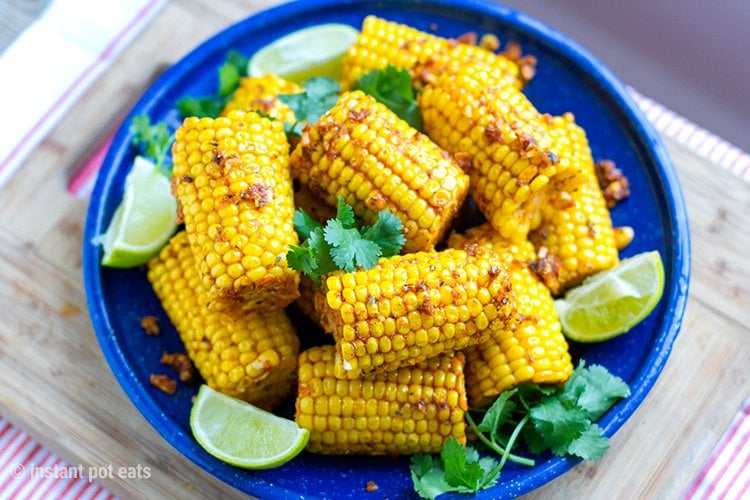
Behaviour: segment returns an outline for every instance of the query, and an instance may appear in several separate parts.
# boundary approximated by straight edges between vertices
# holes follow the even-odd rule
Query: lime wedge
[[[660,253],[651,250],[623,260],[615,267],[597,274],[587,279],[580,285],[568,291],[563,298],[555,301],[563,331],[569,339],[580,342],[598,342],[610,339],[626,332],[646,318],[660,300],[664,287],[664,271]]]
[[[170,181],[156,169],[153,163],[139,156],[135,160],[132,168],[125,181],[123,200],[117,208],[107,230],[98,240],[102,245],[104,252],[102,265],[110,267],[125,268],[134,267],[145,263],[163,247],[177,228],[176,218],[177,202],[171,192]]]
[[[293,458],[303,450],[309,439],[309,430],[300,428],[294,421],[282,418],[235,398],[220,393],[203,384],[199,391],[191,411],[190,424],[195,439],[209,454],[225,462],[238,467],[250,469],[266,469],[279,466]]]
[[[257,51],[248,62],[248,76],[260,76],[271,73],[288,80],[299,83],[313,77],[325,76],[337,80],[341,80],[342,60],[347,51],[357,38],[359,31],[349,25],[332,23],[304,28],[278,39]]]

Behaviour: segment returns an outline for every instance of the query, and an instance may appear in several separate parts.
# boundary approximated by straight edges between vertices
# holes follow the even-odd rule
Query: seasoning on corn
[[[539,223],[537,214],[546,197],[550,178],[557,173],[558,154],[552,148],[552,140],[547,131],[547,125],[543,117],[517,88],[507,85],[501,72],[488,64],[475,63],[449,69],[424,88],[418,99],[423,119],[425,133],[439,145],[463,160],[462,165],[471,177],[471,194],[482,212],[501,235],[518,242],[525,239],[529,231]]]
[[[338,380],[335,375],[335,353],[332,345],[312,348],[300,354],[299,372],[295,419],[299,426],[311,430],[306,450],[311,452],[329,454],[406,455],[422,452],[427,453],[439,452],[444,442],[453,435],[461,444],[466,442],[464,415],[467,409],[463,370],[464,358],[461,353],[433,357],[415,366],[404,367],[392,372],[376,374],[354,380]]]
[[[322,116],[318,123],[305,128],[300,142],[292,153],[290,162],[294,176],[330,205],[336,206],[338,196],[342,197],[367,224],[372,224],[381,210],[387,209],[403,222],[406,238],[405,251],[431,250],[442,238],[468,192],[469,179],[450,156],[426,137],[410,127],[385,106],[361,91],[343,93],[335,106]]]
[[[372,70],[384,68],[389,65],[423,74],[428,71],[432,75],[437,75],[445,68],[453,64],[475,61],[483,61],[493,65],[501,72],[509,83],[519,88],[526,84],[517,62],[483,47],[457,41],[429,34],[406,25],[396,23],[372,16],[367,16],[363,22],[362,29],[356,41],[350,48],[343,62],[342,88],[347,89],[352,88],[359,77]]]
[[[550,291],[529,267],[528,263],[535,258],[535,249],[529,241],[514,243],[497,234],[488,223],[468,230],[464,235],[454,233],[449,237],[448,246],[455,248],[470,249],[477,246],[490,249],[507,265],[510,272],[510,280],[517,300],[517,322],[497,335],[478,345],[466,350],[466,376],[468,397],[472,407],[486,407],[501,393],[525,382],[540,383],[564,383],[571,375],[573,368],[566,340],[561,331],[561,327]]]
[[[285,137],[282,122],[268,119],[256,113],[236,110],[216,119],[188,117],[177,131],[173,151],[174,164],[172,182],[182,218],[213,309],[237,316],[246,310],[261,309],[267,310],[286,306],[298,296],[298,272],[288,267],[284,257],[288,247],[298,242],[292,219],[294,210],[292,184],[288,166],[288,144]]]
[[[252,312],[235,321],[206,307],[209,299],[197,270],[186,233],[182,231],[175,235],[159,255],[149,262],[147,276],[157,296],[185,345],[186,351],[196,368],[209,386],[225,394],[239,398],[266,409],[271,409],[283,400],[291,390],[296,373],[299,339],[283,310],[262,313]]]
[[[300,93],[305,90],[295,83],[287,81],[273,74],[267,74],[263,76],[251,77],[244,77],[240,80],[239,85],[223,109],[221,115],[226,115],[234,109],[240,109],[246,111],[259,111],[266,115],[291,124],[295,122],[295,116],[292,110],[277,97],[281,94],[293,94]]]
[[[491,252],[480,250],[472,253],[449,249],[441,252],[423,252],[381,259],[372,269],[347,273],[337,272],[328,275],[320,291],[326,301],[316,301],[323,328],[335,336],[337,357],[335,375],[341,378],[356,378],[361,374],[393,370],[406,365],[413,365],[440,353],[457,351],[485,341],[508,327],[515,313],[515,301],[506,267]]]
[[[571,163],[575,165],[578,188],[569,189],[565,180],[559,184],[553,181],[550,199],[541,209],[541,225],[529,234],[529,238],[536,247],[542,259],[555,259],[559,264],[559,276],[545,275],[545,282],[556,295],[582,282],[586,277],[614,266],[618,261],[618,252],[610,214],[598,183],[590,150],[584,130],[576,124],[572,113],[550,119],[550,132],[553,136],[560,135],[568,138],[572,148],[561,151],[560,155],[570,155],[577,160]]]

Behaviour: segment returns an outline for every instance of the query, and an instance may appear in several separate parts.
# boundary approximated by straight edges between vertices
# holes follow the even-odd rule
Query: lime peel
[[[568,291],[563,298],[555,301],[564,335],[573,341],[590,343],[605,341],[627,332],[648,316],[658,303],[663,293],[664,285],[664,270],[660,254],[656,251],[650,251],[622,260],[617,266],[588,278],[580,285]]]
[[[223,394],[206,385],[202,385],[191,410],[190,421],[191,429],[196,440],[209,454],[222,461],[237,467],[249,469],[267,469],[277,467],[292,459],[304,449],[309,439],[309,430],[301,428],[293,421],[280,417],[240,400]]]
[[[161,173],[154,163],[138,155],[131,170],[126,177],[123,199],[116,209],[112,219],[105,233],[94,240],[96,244],[102,244],[104,253],[101,265],[118,268],[131,268],[143,264],[156,255],[174,233],[177,227],[176,214],[177,202],[171,191],[170,181]]]

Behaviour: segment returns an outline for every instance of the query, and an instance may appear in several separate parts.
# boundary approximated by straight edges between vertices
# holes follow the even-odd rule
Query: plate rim
[[[628,93],[624,84],[599,60],[571,37],[531,16],[488,0],[421,0],[417,4],[454,9],[497,19],[524,33],[574,62],[585,76],[604,92],[617,111],[624,114],[623,123],[632,128],[633,135],[643,143],[636,145],[655,167],[652,173],[672,195],[661,200],[670,216],[672,249],[671,274],[675,283],[661,299],[666,302],[661,324],[669,326],[660,329],[650,353],[644,359],[631,384],[636,389],[600,422],[609,438],[631,417],[653,387],[668,359],[684,318],[690,278],[690,260],[691,247],[686,208],[680,185],[665,146]],[[85,291],[93,328],[108,364],[118,382],[138,410],[166,441],[182,455],[221,481],[237,488],[241,487],[218,471],[211,460],[199,455],[187,455],[179,448],[177,438],[190,437],[182,431],[170,432],[172,421],[163,413],[127,364],[124,353],[113,339],[114,332],[101,296],[100,247],[91,241],[98,229],[103,227],[102,194],[111,187],[119,163],[130,147],[128,124],[133,115],[151,109],[161,96],[179,80],[193,59],[202,59],[214,52],[224,50],[248,25],[254,28],[283,19],[291,19],[317,9],[360,4],[399,4],[410,3],[397,0],[298,0],[276,5],[245,18],[212,35],[182,57],[154,81],[132,107],[116,133],[101,167],[88,207],[83,240],[83,268]],[[577,459],[555,457],[536,470],[503,484],[515,483],[519,492],[531,491],[561,475],[581,461]],[[249,475],[243,478],[243,490],[266,497],[281,498],[297,493],[263,479]],[[477,497],[493,493],[493,488],[482,492]],[[625,418],[615,418],[623,413]]]

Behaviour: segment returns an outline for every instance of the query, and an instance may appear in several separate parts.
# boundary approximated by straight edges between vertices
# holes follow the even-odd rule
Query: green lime
[[[267,469],[282,465],[297,455],[303,450],[309,439],[309,430],[300,428],[294,421],[277,416],[238,399],[223,394],[212,389],[206,385],[201,385],[191,411],[190,424],[195,439],[207,452],[218,459],[235,466],[248,469]]]
[[[299,83],[313,77],[326,76],[337,80],[341,80],[342,60],[347,51],[357,38],[359,31],[349,25],[332,23],[308,27],[297,31],[278,39],[257,51],[249,60],[247,72],[249,76],[260,76],[271,73],[288,80]]]
[[[148,160],[139,156],[135,160],[132,168],[125,181],[124,196],[113,217],[105,233],[99,238],[104,250],[102,265],[110,267],[125,268],[135,267],[146,262],[163,247],[175,231],[177,226],[176,218],[177,202],[171,192],[170,181]]]
[[[580,285],[568,291],[563,298],[555,301],[564,333],[569,339],[580,342],[598,342],[610,339],[628,331],[649,315],[661,298],[664,287],[664,271],[660,253],[651,250],[623,260],[615,267],[597,274],[587,279]]]

